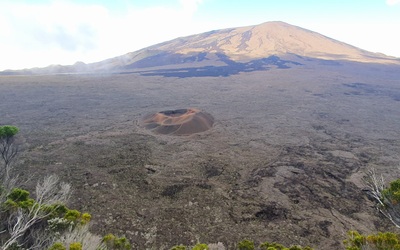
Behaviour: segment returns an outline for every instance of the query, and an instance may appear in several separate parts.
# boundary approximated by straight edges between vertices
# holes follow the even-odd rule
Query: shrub
[[[85,224],[89,223],[91,219],[91,215],[88,213],[83,213],[81,217],[81,224],[85,225]]]
[[[274,243],[265,242],[263,243],[259,246],[261,250],[282,250],[286,248],[282,245],[274,242]]]
[[[383,196],[388,199],[394,204],[396,204],[400,202],[400,179],[390,182],[389,187],[383,190],[382,193]]]
[[[82,244],[78,242],[73,242],[75,243],[71,243],[69,247],[69,250],[82,250]]]
[[[131,249],[131,245],[127,238],[125,237],[116,237],[115,235],[111,234],[107,234],[107,235],[103,237],[103,241],[102,242],[106,245],[108,249],[123,250],[127,250]]]
[[[45,213],[49,215],[49,218],[63,218],[68,211],[69,210],[65,205],[61,204],[51,204],[53,205],[44,204],[42,207],[42,209]]]
[[[376,203],[377,209],[397,227],[400,228],[400,179],[391,182],[387,188],[385,182],[382,175],[378,177],[374,169],[368,171],[367,175],[363,178],[366,185],[366,189],[367,193]]]
[[[307,246],[305,247],[299,246],[297,245],[291,246],[288,248],[281,244],[273,242],[274,243],[264,242],[258,247],[262,250],[312,250],[312,248]]]
[[[348,231],[348,238],[344,241],[345,247],[346,245],[346,250],[361,250],[365,249],[378,250],[400,250],[400,235],[395,233],[387,232],[378,232],[377,234],[367,235],[363,235],[356,231]]]
[[[70,221],[77,221],[80,217],[81,213],[79,211],[75,210],[67,210],[66,214],[65,214],[64,218]]]
[[[195,245],[192,249],[193,250],[208,250],[209,248],[207,244],[203,244],[199,243]]]
[[[187,247],[183,245],[178,245],[180,246],[175,246],[170,249],[171,250],[187,250]]]
[[[66,248],[62,243],[58,242],[56,243],[55,243],[48,249],[51,250],[66,250]]]
[[[3,125],[5,126],[0,126],[0,138],[4,139],[9,138],[16,135],[19,131],[19,128],[14,126],[8,125]]]
[[[248,240],[244,240],[238,243],[238,249],[241,250],[255,250],[255,246],[253,241]]]
[[[18,188],[13,188],[9,194],[7,195],[7,199],[4,204],[9,210],[11,210],[19,208],[27,209],[33,206],[35,202],[34,199],[29,198],[30,193],[26,190]]]
[[[30,193],[26,190],[25,190],[18,188],[13,188],[10,193],[7,197],[9,199],[15,202],[17,202],[26,201],[29,197]]]

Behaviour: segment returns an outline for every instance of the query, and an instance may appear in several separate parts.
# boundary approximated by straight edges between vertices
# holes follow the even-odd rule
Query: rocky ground
[[[0,124],[12,124],[20,127],[21,152],[17,166],[22,186],[29,187],[44,175],[55,173],[75,187],[70,206],[93,214],[93,231],[100,234],[111,233],[128,236],[137,249],[167,249],[173,245],[222,242],[232,250],[234,243],[246,238],[257,242],[276,241],[283,243],[308,245],[321,249],[339,249],[348,230],[358,230],[367,233],[383,230],[396,230],[374,208],[363,191],[362,178],[369,168],[374,168],[389,181],[399,176],[400,148],[400,72],[379,66],[342,65],[312,65],[293,68],[245,73],[228,77],[171,78],[155,76],[146,77],[135,74],[114,75],[0,76]],[[137,125],[140,118],[149,113],[182,108],[199,108],[215,117],[214,127],[206,132],[189,136],[156,135]]]

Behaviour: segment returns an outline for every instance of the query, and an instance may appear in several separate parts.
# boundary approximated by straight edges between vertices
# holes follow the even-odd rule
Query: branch
[[[56,175],[51,175],[45,178],[44,178],[42,182],[37,184],[36,188],[36,192],[37,200],[30,208],[26,209],[18,208],[17,212],[11,215],[8,221],[10,238],[4,243],[1,249],[6,249],[14,244],[18,244],[18,240],[22,237],[37,223],[41,221],[50,215],[52,211],[46,211],[42,209],[44,205],[64,204],[68,200],[71,189],[70,185],[63,183],[59,184],[59,179]]]
[[[363,179],[367,187],[367,191],[370,196],[374,199],[377,204],[377,210],[381,213],[387,218],[398,228],[400,228],[400,205],[393,202],[390,198],[383,196],[383,192],[386,188],[384,183],[384,179],[382,175],[378,177],[374,169],[370,169],[367,173],[367,176]]]
[[[0,178],[1,176],[3,182],[3,186],[8,186],[8,182],[10,179],[10,173],[12,168],[11,165],[12,162],[15,158],[19,151],[17,146],[14,146],[14,137],[2,137],[4,138],[0,138],[0,154],[4,164],[3,168],[0,169]]]

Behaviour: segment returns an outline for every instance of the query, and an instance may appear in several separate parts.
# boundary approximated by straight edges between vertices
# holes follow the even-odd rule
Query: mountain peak
[[[177,39],[162,44],[158,49],[184,54],[195,52],[220,53],[224,53],[234,60],[245,60],[257,58],[264,58],[273,55],[277,55],[294,54],[314,58],[334,60],[346,60],[364,62],[372,62],[376,60],[386,60],[390,58],[363,50],[336,40],[329,38],[318,33],[279,21],[267,22],[258,25],[227,29],[204,33]]]

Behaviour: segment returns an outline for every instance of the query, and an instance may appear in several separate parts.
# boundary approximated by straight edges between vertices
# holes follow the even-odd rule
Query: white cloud
[[[78,61],[91,62],[98,61],[133,51],[180,36],[196,33],[200,27],[194,25],[192,18],[202,0],[180,0],[178,7],[155,7],[139,8],[135,6],[130,6],[124,10],[113,12],[100,5],[84,5],[63,1],[53,1],[48,4],[19,4],[14,1],[7,1],[0,4],[0,64],[0,71],[8,68],[41,67],[53,64],[72,64]]]
[[[194,13],[197,9],[199,5],[204,1],[200,0],[180,0],[180,2],[182,6],[185,13],[190,15]]]
[[[400,0],[386,0],[386,3],[390,6],[391,6],[395,5],[400,4]]]

